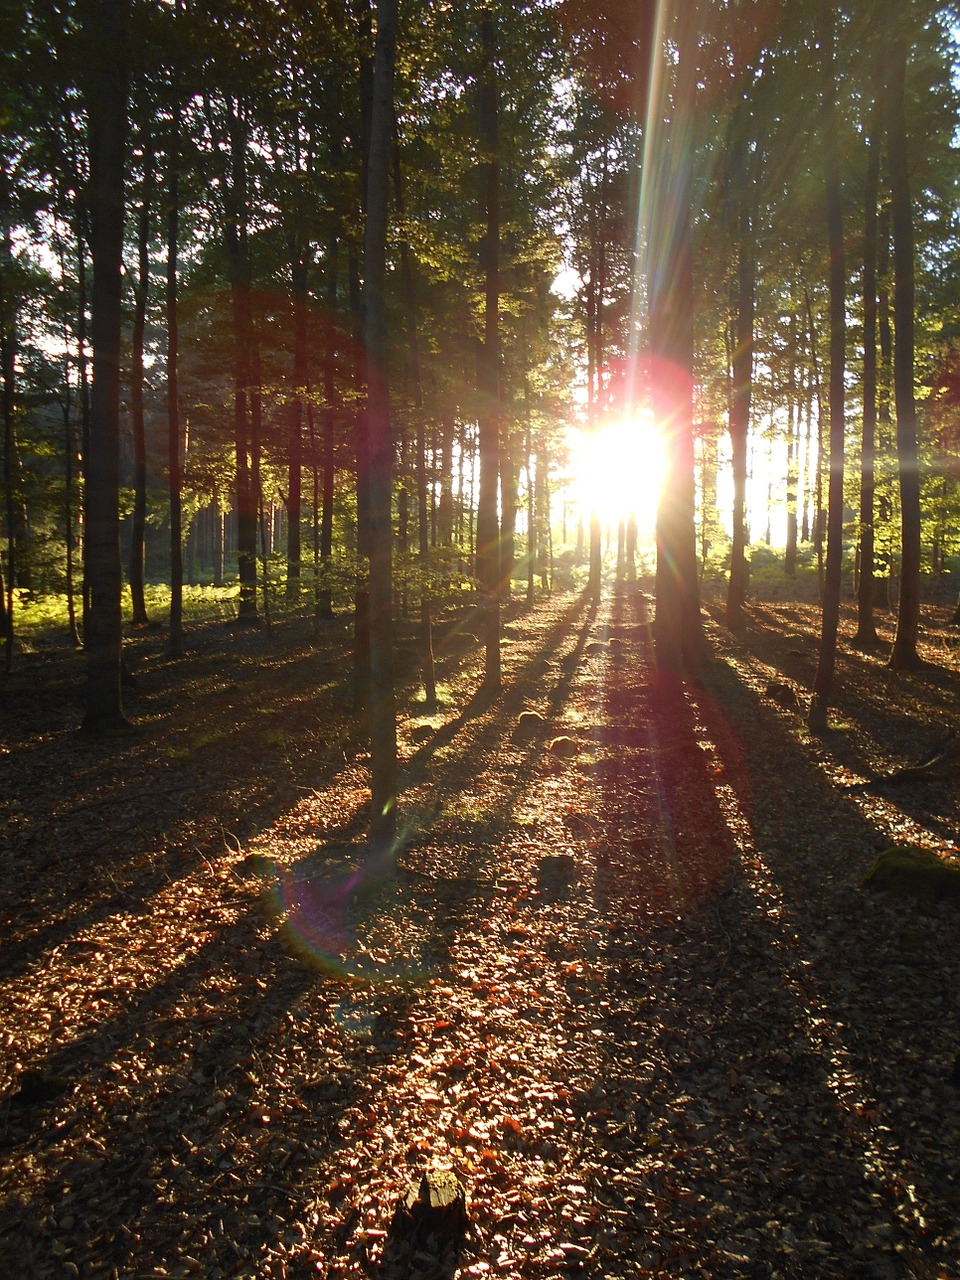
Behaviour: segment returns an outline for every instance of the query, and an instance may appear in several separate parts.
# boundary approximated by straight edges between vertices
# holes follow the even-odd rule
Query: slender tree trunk
[[[367,209],[364,245],[364,299],[369,467],[370,568],[369,583],[370,619],[371,799],[370,847],[378,853],[393,855],[396,835],[398,776],[395,699],[393,680],[392,487],[393,447],[387,379],[387,338],[384,299],[390,151],[394,116],[393,90],[397,26],[397,0],[378,0],[376,41],[368,164]]]
[[[798,467],[800,443],[800,407],[797,401],[796,354],[796,326],[795,317],[791,317],[788,359],[789,363],[787,393],[788,401],[787,448],[787,523],[784,568],[785,576],[792,579],[796,576],[798,525],[797,511],[798,499]]]
[[[808,477],[810,481],[814,517],[812,535],[817,554],[819,594],[822,602],[824,590],[824,537],[825,525],[822,488],[824,464],[823,401],[819,362],[817,333],[809,291],[805,291],[805,302],[808,325],[808,335],[810,348],[812,384],[817,406],[817,420],[815,462],[810,463],[810,438],[808,430]]]
[[[322,459],[322,499],[319,554],[321,566],[329,570],[332,556],[333,511],[335,492],[335,455],[336,335],[338,257],[336,236],[331,236],[328,245],[326,272],[327,317],[324,332],[323,376],[324,380],[324,405],[322,417],[323,454]],[[332,595],[329,586],[324,586],[317,598],[317,618],[327,620],[333,618]]]
[[[357,145],[360,173],[360,192],[361,212],[366,219],[369,194],[369,155],[373,108],[375,52],[371,54],[372,19],[373,13],[369,0],[360,0],[356,6],[359,62],[359,119],[357,123]],[[354,615],[354,667],[353,694],[354,714],[366,725],[371,713],[370,664],[371,611],[368,575],[361,571],[356,584]],[[360,559],[370,561],[369,533],[371,526],[369,461],[368,414],[362,410],[356,414],[354,430],[356,458],[357,548]],[[350,243],[348,249],[348,282],[351,311],[358,348],[363,349],[366,339],[360,281],[360,266],[354,245]],[[357,391],[363,396],[368,390],[360,384]]]
[[[813,393],[809,375],[809,370],[805,370],[803,386],[803,416],[804,420],[803,441],[803,466],[798,483],[798,491],[801,504],[801,522],[800,539],[801,543],[809,543],[811,534],[810,515],[812,496],[813,411]]]
[[[115,732],[127,726],[121,695],[122,635],[122,583],[119,529],[121,275],[124,220],[124,189],[128,107],[127,41],[130,11],[127,0],[88,0],[83,9],[83,27],[87,45],[89,87],[87,92],[90,178],[91,243],[93,262],[92,320],[93,373],[86,475],[85,554],[91,601],[85,631],[87,663],[86,702],[83,730],[98,734]]]
[[[14,421],[16,362],[16,303],[8,283],[12,265],[12,240],[9,226],[4,226],[2,233],[0,276],[0,369],[2,373],[2,405],[4,444],[4,468],[5,512],[7,539],[7,563],[6,594],[2,601],[2,619],[5,648],[5,670],[9,674],[12,669],[14,640],[14,587],[16,579],[17,528],[14,468]],[[6,186],[6,176],[2,180]]]
[[[90,441],[90,381],[87,349],[88,341],[88,303],[86,245],[86,229],[88,221],[83,203],[78,198],[76,209],[76,237],[78,293],[77,302],[77,352],[80,401],[80,453],[83,464],[81,485],[83,498],[78,515],[80,531],[79,549],[82,557],[81,584],[82,597],[81,608],[84,649],[86,645],[89,608],[89,588],[87,566],[85,514],[85,473]]]
[[[74,596],[75,587],[74,578],[74,492],[75,485],[74,472],[75,445],[71,419],[70,405],[68,400],[64,414],[64,512],[65,566],[65,582],[67,602],[69,634],[74,647],[80,647],[81,642],[78,630]]]
[[[144,409],[144,337],[149,288],[150,191],[153,184],[153,141],[148,137],[144,146],[143,169],[143,196],[138,217],[138,276],[135,292],[135,303],[132,338],[131,397],[130,411],[134,451],[134,496],[129,563],[129,572],[133,625],[148,624],[144,590],[144,541],[146,517],[146,490],[147,478]]]
[[[535,575],[538,546],[536,522],[536,508],[535,504],[536,484],[534,464],[532,428],[528,417],[526,428],[526,487],[527,509],[527,543],[526,566],[527,570],[526,601],[528,605],[533,605],[535,594]]]
[[[516,564],[516,523],[518,507],[519,475],[519,462],[516,456],[516,444],[512,429],[505,425],[501,435],[501,465],[500,469],[501,509],[500,541],[501,545],[501,579],[503,600],[508,602],[511,596],[512,580]]]
[[[293,604],[299,599],[300,591],[302,551],[301,542],[302,469],[304,407],[308,393],[307,322],[307,279],[308,265],[302,249],[293,239],[291,245],[291,273],[294,308],[294,338],[293,371],[294,394],[291,400],[288,442],[287,549],[287,567],[286,598]]]
[[[755,289],[755,249],[751,216],[746,204],[749,196],[745,191],[740,197],[742,204],[737,221],[737,296],[734,349],[732,356],[732,399],[730,413],[730,428],[734,493],[731,565],[726,605],[726,620],[729,627],[736,628],[742,624],[747,591],[746,532],[746,501],[747,455],[753,375]],[[740,155],[737,162],[738,183],[744,188],[748,182],[745,155]]]
[[[426,464],[427,448],[421,380],[420,354],[413,261],[409,246],[405,239],[401,242],[401,270],[405,301],[408,365],[416,425],[416,463],[418,551],[423,577],[420,593],[419,627],[421,672],[423,676],[425,709],[432,711],[437,708],[437,697],[433,645],[432,616],[432,595],[429,585],[429,534],[430,516]],[[402,225],[404,212],[402,176],[398,143],[394,149],[394,185],[397,216]]]
[[[236,479],[237,557],[239,585],[238,617],[240,621],[251,623],[257,621],[256,494],[251,465],[252,361],[252,285],[247,238],[247,202],[246,129],[237,104],[230,102],[228,108],[231,172],[224,191],[226,210],[224,231],[230,281],[234,338],[234,432]]]
[[[825,191],[830,273],[830,295],[829,466],[827,552],[823,599],[821,636],[818,666],[814,682],[808,718],[810,729],[822,733],[827,727],[827,712],[833,691],[838,637],[842,560],[845,407],[844,388],[846,325],[846,295],[845,253],[842,219],[842,198],[836,140],[835,76],[836,72],[832,15],[829,37],[830,57],[824,127],[826,158]]]
[[[863,412],[860,487],[860,522],[858,602],[858,628],[853,644],[865,648],[874,646],[877,641],[874,617],[875,587],[874,545],[875,541],[874,509],[875,505],[875,440],[877,416],[877,210],[880,160],[879,137],[879,102],[873,113],[874,119],[868,144],[864,220],[863,257]]]
[[[483,160],[480,169],[481,199],[486,226],[482,249],[482,265],[485,281],[484,304],[484,335],[478,351],[480,490],[477,517],[477,574],[482,594],[480,620],[486,653],[483,687],[486,693],[495,694],[501,689],[500,617],[501,563],[497,501],[499,462],[499,359],[499,174],[498,97],[496,63],[496,30],[493,16],[489,12],[481,18],[480,29],[483,54],[483,64],[480,79],[480,138]]]
[[[171,596],[168,650],[171,657],[180,658],[183,652],[183,530],[182,507],[182,436],[179,405],[179,319],[178,314],[179,170],[179,111],[175,110],[170,142],[168,185],[166,290],[165,302],[167,335],[167,416],[168,484],[170,516],[170,578]]]
[[[920,488],[914,374],[914,300],[915,286],[914,235],[910,194],[908,143],[905,125],[905,73],[909,44],[899,28],[887,61],[889,69],[887,138],[890,174],[894,267],[894,389],[897,424],[896,432],[901,506],[901,567],[896,636],[890,658],[890,666],[901,671],[919,666],[918,644],[920,608],[921,531]]]

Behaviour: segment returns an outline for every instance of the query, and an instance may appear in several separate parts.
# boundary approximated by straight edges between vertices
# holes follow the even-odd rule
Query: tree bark
[[[914,234],[910,196],[908,145],[905,123],[905,73],[908,54],[907,38],[897,32],[888,60],[889,80],[887,91],[888,117],[887,132],[890,175],[894,271],[894,389],[901,512],[901,557],[897,628],[889,665],[897,670],[911,669],[921,665],[917,649],[919,631],[921,547],[920,489],[917,438],[917,421],[914,381]]]
[[[230,285],[234,350],[234,425],[235,487],[239,592],[238,615],[240,622],[257,621],[256,500],[251,474],[251,438],[250,415],[252,326],[251,277],[247,239],[247,215],[246,133],[237,103],[229,100],[226,107],[232,172],[223,178],[225,213],[224,238]]]
[[[408,367],[416,425],[415,429],[418,551],[422,574],[419,617],[420,657],[424,688],[424,705],[426,710],[433,711],[438,707],[434,661],[429,556],[429,518],[426,461],[427,450],[422,389],[415,283],[412,256],[405,236],[400,244],[402,277],[405,305]],[[403,187],[398,142],[394,152],[394,184],[397,217],[403,223]]]
[[[726,605],[726,620],[729,627],[736,628],[742,624],[747,591],[746,532],[746,501],[747,455],[752,389],[753,368],[756,255],[750,211],[747,205],[749,197],[745,147],[740,144],[735,167],[734,181],[740,191],[740,206],[737,219],[737,292],[734,348],[732,358],[732,401],[730,411],[730,428],[734,495],[731,564]]]
[[[477,574],[481,592],[480,625],[485,645],[484,692],[495,695],[501,688],[500,619],[501,561],[497,499],[499,464],[499,208],[498,94],[496,72],[496,33],[493,15],[488,13],[481,19],[480,30],[483,55],[479,103],[481,153],[480,180],[481,199],[486,226],[481,253],[481,264],[484,275],[484,335],[478,349],[478,368],[480,488],[477,512]]]
[[[291,279],[293,295],[293,378],[294,388],[289,411],[288,453],[287,536],[287,564],[286,597],[291,604],[299,600],[302,556],[301,534],[303,426],[308,374],[307,343],[307,263],[301,246],[292,238],[291,243]]]
[[[17,356],[17,301],[8,282],[13,262],[11,230],[8,224],[2,230],[0,277],[0,375],[2,379],[2,406],[4,449],[4,510],[7,538],[7,575],[4,593],[0,593],[0,623],[5,651],[5,669],[8,675],[12,671],[14,642],[14,591],[17,569],[17,530],[14,454],[15,448],[14,417]],[[5,174],[0,180],[6,186]]]
[[[170,579],[171,597],[168,648],[171,657],[180,658],[183,652],[183,534],[182,501],[182,435],[179,406],[179,318],[178,313],[179,171],[179,109],[175,107],[170,142],[168,189],[166,288],[165,304],[167,333],[167,415],[168,483],[170,518]]]
[[[379,0],[368,161],[367,210],[364,244],[364,289],[367,441],[369,452],[369,547],[371,785],[370,847],[379,854],[393,854],[396,834],[398,777],[395,698],[393,682],[392,489],[393,448],[387,373],[387,337],[384,299],[390,151],[394,116],[393,91],[397,25],[397,0]]]
[[[135,288],[135,302],[132,337],[131,398],[130,412],[134,452],[134,495],[129,562],[129,572],[133,625],[148,624],[144,590],[144,541],[146,518],[146,488],[147,478],[144,410],[144,339],[149,286],[150,191],[153,181],[153,140],[147,137],[143,150],[143,194],[138,217],[138,276]]]
[[[87,0],[82,11],[89,79],[86,96],[88,113],[91,243],[93,263],[92,312],[93,379],[86,470],[85,559],[90,598],[85,630],[87,671],[84,731],[97,734],[116,732],[127,726],[121,695],[122,629],[121,599],[122,581],[119,530],[120,358],[122,307],[121,283],[128,100],[127,40],[129,23],[129,0]]]
[[[876,106],[868,144],[864,214],[863,267],[863,415],[860,476],[858,623],[854,644],[865,649],[878,643],[874,615],[875,596],[875,468],[877,409],[877,210],[880,160],[879,141],[879,110]]]
[[[825,196],[830,272],[829,475],[827,525],[827,548],[822,611],[822,625],[818,666],[814,682],[808,717],[810,729],[822,733],[827,727],[827,712],[833,690],[838,636],[842,559],[845,406],[844,387],[846,324],[846,283],[841,190],[836,140],[835,78],[836,74],[832,15],[828,37],[830,53],[824,120],[826,166]]]
[[[335,320],[337,305],[338,249],[336,236],[330,236],[326,267],[326,284],[327,314],[324,335],[324,405],[322,417],[322,437],[323,441],[321,511],[319,535],[319,554],[321,567],[329,569],[332,556],[333,511],[335,492],[335,462],[336,328]],[[332,593],[328,585],[317,594],[316,615],[318,619],[330,620],[333,616]]]
[[[695,523],[695,483],[693,433],[693,327],[691,134],[694,127],[695,111],[697,33],[693,9],[679,14],[676,104],[666,147],[662,139],[655,160],[656,177],[665,179],[661,189],[673,191],[673,201],[654,200],[648,267],[654,412],[663,434],[666,466],[656,520],[657,562],[654,634],[657,665],[661,672],[678,674],[685,665],[696,669],[703,658],[704,639],[699,603]]]

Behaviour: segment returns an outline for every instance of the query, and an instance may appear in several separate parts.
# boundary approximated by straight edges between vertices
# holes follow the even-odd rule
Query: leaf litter
[[[875,658],[845,651],[840,668],[842,723],[820,740],[806,735],[796,700],[768,695],[772,683],[804,688],[796,633],[814,634],[812,608],[755,606],[740,637],[711,625],[715,659],[680,695],[658,684],[647,643],[650,602],[624,590],[592,612],[584,599],[559,596],[516,618],[503,697],[490,705],[470,702],[479,660],[469,649],[446,669],[453,695],[443,717],[405,722],[408,831],[395,878],[347,890],[362,863],[365,768],[317,653],[304,643],[283,663],[263,636],[230,640],[259,681],[211,692],[232,719],[228,750],[195,718],[214,671],[198,659],[183,672],[193,711],[174,711],[175,675],[145,654],[141,710],[158,731],[116,751],[75,744],[66,721],[31,724],[5,744],[15,781],[2,810],[9,850],[1,887],[7,939],[0,960],[3,1110],[0,1114],[0,1245],[12,1276],[382,1276],[394,1204],[425,1168],[452,1168],[467,1188],[471,1224],[458,1268],[467,1277],[957,1277],[960,1242],[958,1095],[950,1073],[960,1046],[957,912],[865,895],[858,886],[879,848],[902,839],[949,851],[956,825],[955,779],[897,794],[854,790],[849,784],[920,756],[958,712],[957,666],[946,628],[924,632],[939,677],[895,679]],[[307,887],[320,885],[331,922],[305,937]],[[283,728],[284,756],[264,748],[262,705]],[[419,1255],[404,1280],[441,1273],[442,1259]],[[183,759],[167,755],[168,730],[192,745]]]

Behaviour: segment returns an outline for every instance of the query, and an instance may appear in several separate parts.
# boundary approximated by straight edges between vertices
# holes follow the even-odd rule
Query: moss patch
[[[881,890],[902,897],[910,897],[926,903],[948,902],[960,907],[960,866],[946,861],[931,851],[910,847],[893,847],[880,854],[873,868],[862,882],[864,888]]]

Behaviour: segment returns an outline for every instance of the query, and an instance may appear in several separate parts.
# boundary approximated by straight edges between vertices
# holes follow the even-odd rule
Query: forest
[[[521,0],[0,0],[0,921],[0,1255],[13,1278],[619,1279],[960,1280],[960,861],[960,5],[922,0]]]

